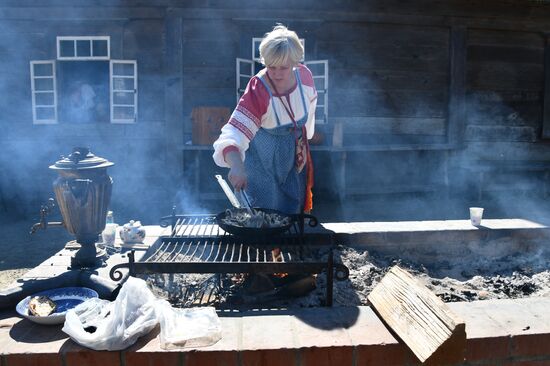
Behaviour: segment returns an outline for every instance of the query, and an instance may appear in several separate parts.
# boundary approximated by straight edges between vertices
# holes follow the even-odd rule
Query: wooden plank
[[[61,7],[55,6],[33,6],[29,7],[20,7],[0,8],[0,19],[22,19],[75,20],[79,19],[88,20],[94,20],[98,19],[105,20],[122,20],[134,18],[142,18],[150,19],[155,18],[159,19],[165,17],[165,10],[161,8],[147,7],[87,7],[83,7],[65,6]]]
[[[480,90],[470,91],[467,98],[475,99],[476,103],[493,103],[497,102],[502,103],[514,103],[519,102],[523,103],[528,102],[540,104],[541,100],[541,96],[540,89],[536,90]]]
[[[514,90],[541,90],[543,85],[543,64],[527,64],[503,62],[496,61],[492,62],[471,62],[469,61],[467,65],[467,71],[468,89],[475,89]]]
[[[450,54],[450,82],[449,89],[448,118],[448,141],[453,144],[460,144],[463,140],[466,111],[465,99],[466,89],[466,44],[467,30],[462,27],[454,27],[451,29]]]
[[[112,3],[107,1],[95,2],[80,2],[76,4],[68,1],[49,1],[50,7],[35,7],[36,4],[12,2],[13,7],[0,7],[0,17],[16,19],[39,19],[44,17],[59,18],[75,17],[96,19],[101,18],[162,18],[167,10],[186,19],[237,19],[257,21],[268,16],[271,22],[284,19],[301,19],[305,21],[330,19],[346,22],[352,21],[420,25],[424,24],[441,25],[448,25],[452,22],[460,22],[465,25],[497,29],[508,29],[521,28],[537,30],[548,29],[547,6],[523,6],[495,3],[485,6],[476,3],[468,6],[462,1],[458,1],[452,6],[447,6],[445,2],[426,1],[421,3],[415,2],[410,3],[397,2],[388,4],[379,2],[364,5],[360,2],[343,8],[341,2],[317,2],[301,3],[300,8],[284,2],[279,2],[277,6],[270,4],[267,16],[264,8],[256,2],[246,5],[236,2],[217,2],[205,7],[201,1],[169,1],[163,0],[150,7],[150,2],[125,2],[117,3],[118,7],[111,7]],[[72,16],[70,10],[74,8]]]
[[[467,114],[467,123],[473,125],[484,125],[521,126],[529,126],[539,129],[542,123],[542,101],[516,102],[507,102],[503,101],[497,102],[480,102],[474,98],[469,99],[469,103]]]
[[[439,135],[441,136],[446,134],[446,120],[443,118],[427,118],[383,117],[336,117],[331,119],[331,123],[343,123],[345,134],[365,133],[368,134],[399,134],[422,135]]]
[[[164,132],[164,139],[167,151],[173,151],[167,157],[167,166],[174,167],[169,171],[175,181],[182,181],[183,172],[183,154],[175,153],[182,141],[184,125],[181,120],[183,113],[183,106],[182,91],[183,87],[182,78],[182,57],[183,52],[182,41],[182,22],[181,18],[168,15],[164,24],[164,28],[163,33],[165,37],[166,50],[165,57],[163,57],[164,69],[164,106],[166,125]]]
[[[317,40],[317,59],[330,59],[333,66],[339,68],[347,68],[351,69],[358,68],[371,68],[426,71],[431,70],[437,72],[445,72],[447,69],[447,61],[448,57],[446,48],[434,47],[419,48],[406,46],[398,47],[389,46],[376,48],[371,47],[367,44],[340,42],[329,42]],[[334,57],[334,55],[345,55],[345,57]],[[384,37],[381,33],[380,37]]]
[[[353,195],[362,196],[360,195],[381,194],[410,193],[442,192],[447,188],[444,184],[384,184],[381,183],[377,184],[371,184],[359,186],[348,186],[346,189],[346,195],[350,196]]]
[[[188,89],[184,86],[182,101],[183,115],[190,115],[192,108],[199,106],[213,106],[234,108],[236,101],[235,102],[234,88],[204,88]]]
[[[375,48],[384,47],[414,46],[421,47],[439,47],[445,49],[448,44],[448,27],[420,26],[412,26],[405,24],[387,24],[363,22],[346,22],[326,21],[320,30],[316,38],[334,41],[339,40]]]
[[[204,88],[235,88],[235,66],[233,60],[233,64],[227,65],[224,67],[183,67],[183,83],[187,89]]]
[[[544,59],[544,89],[543,112],[543,118],[542,137],[548,139],[550,138],[550,36],[546,35],[546,41]]]
[[[423,117],[438,118],[445,117],[447,113],[447,101],[446,93],[434,91],[402,91],[398,90],[382,91],[376,91],[356,89],[349,89],[343,90],[331,89],[331,96],[329,102],[329,108],[331,115],[335,117],[358,116],[387,117],[391,116],[400,117]]]
[[[526,126],[486,126],[470,125],[466,127],[465,141],[500,141],[523,142],[535,142],[537,139],[537,129]]]
[[[184,52],[182,56],[182,67],[226,67],[229,65],[234,65],[235,59],[239,56],[237,50],[239,49],[237,40],[224,40],[226,39],[215,41],[197,41],[190,39],[185,39],[183,42],[183,46]]]
[[[139,120],[140,122],[160,120],[165,120],[165,82],[158,78],[145,78],[141,77],[139,81],[140,85],[138,97],[139,115]],[[173,130],[171,130],[171,134]]]
[[[206,20],[232,18],[237,21],[248,22],[255,22],[259,20],[269,20],[273,22],[283,19],[288,19],[310,21],[327,20],[344,22],[359,22],[410,25],[425,25],[436,26],[461,25],[473,28],[480,28],[500,30],[506,29],[515,30],[519,29],[537,31],[550,30],[550,26],[544,15],[512,18],[499,16],[503,12],[493,11],[496,15],[485,17],[477,16],[477,9],[464,16],[448,10],[440,14],[427,14],[427,11],[432,9],[434,4],[424,6],[414,3],[417,10],[404,14],[401,7],[406,4],[401,3],[395,8],[386,7],[384,2],[384,8],[377,11],[364,11],[351,8],[342,8],[339,2],[334,3],[339,5],[337,9],[319,10],[318,2],[305,10],[299,9],[270,9],[269,14],[240,4],[239,9],[217,8],[211,7],[207,9],[199,7],[182,8],[178,7],[173,9],[174,13],[185,19],[202,19]],[[495,6],[494,10],[502,10],[501,6]],[[439,2],[434,5],[442,4]]]
[[[380,317],[411,350],[421,362],[437,365],[463,362],[466,342],[465,322],[452,312],[449,307],[432,292],[423,285],[410,274],[397,266],[393,266],[368,296],[368,301]]]
[[[514,160],[538,160],[536,161],[546,160],[550,161],[550,153],[549,144],[540,142],[536,144],[529,142],[469,142],[464,152],[464,159],[493,160],[499,161]]]
[[[218,19],[206,22],[201,19],[186,19],[183,23],[183,32],[182,37],[185,39],[192,39],[196,41],[219,41],[220,35],[223,35],[224,39],[238,39],[240,35],[240,30],[237,24],[230,19]],[[268,29],[264,29],[263,33],[265,33]]]
[[[487,62],[498,62],[521,63],[533,63],[539,65],[542,63],[543,57],[543,47],[508,46],[498,45],[468,45],[468,61]]]
[[[544,48],[544,39],[539,33],[518,31],[492,30],[490,29],[468,29],[468,45],[488,45],[511,46],[531,47],[540,48]]]
[[[330,66],[330,87],[338,89],[355,88],[361,89],[380,90],[446,90],[448,86],[448,72],[436,72],[432,70],[428,71],[396,70],[364,68],[356,69],[339,68]]]

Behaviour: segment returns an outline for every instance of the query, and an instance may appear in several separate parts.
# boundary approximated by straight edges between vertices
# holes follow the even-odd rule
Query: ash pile
[[[550,257],[543,252],[517,253],[500,258],[486,258],[480,257],[475,260],[462,261],[458,260],[426,265],[400,259],[396,256],[384,255],[358,248],[339,246],[334,251],[334,261],[346,265],[350,271],[349,280],[334,282],[334,306],[352,306],[367,305],[367,296],[392,266],[397,265],[408,270],[420,281],[444,301],[449,302],[529,297],[536,296],[550,296]],[[272,308],[307,307],[318,307],[324,305],[327,279],[325,272],[313,277],[314,281],[302,279],[301,293],[279,293],[268,286],[263,293],[259,288],[250,292],[251,283],[244,275],[236,274],[221,275],[217,274],[164,274],[142,275],[157,296],[165,298],[175,305],[185,307],[208,304],[218,307],[243,308],[260,305]],[[329,253],[328,249],[319,253],[322,260],[326,260]],[[255,279],[261,284],[262,280]]]

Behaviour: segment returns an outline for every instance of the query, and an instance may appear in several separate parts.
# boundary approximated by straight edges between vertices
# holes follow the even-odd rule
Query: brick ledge
[[[98,352],[81,347],[69,339],[61,330],[61,326],[41,326],[17,317],[13,311],[0,313],[0,340],[2,365],[13,366],[34,364],[43,365],[200,365],[286,365],[415,365],[419,363],[411,352],[394,338],[369,307],[338,307],[332,308],[297,309],[282,311],[261,310],[256,312],[220,314],[223,327],[223,339],[213,346],[179,351],[165,351],[160,348],[157,329],[126,350],[119,352]],[[494,300],[448,304],[452,309],[465,320],[468,339],[465,365],[505,364],[550,364],[550,314],[547,310],[550,305],[550,297],[512,300]]]

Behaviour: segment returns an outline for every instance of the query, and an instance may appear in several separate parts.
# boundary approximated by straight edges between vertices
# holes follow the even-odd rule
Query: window
[[[111,60],[110,65],[110,87],[111,122],[116,123],[131,123],[136,121],[137,117],[137,66],[136,61]]]
[[[248,82],[254,74],[254,61],[238,58],[236,60],[236,91],[237,103],[244,92]]]
[[[307,61],[303,63],[311,70],[318,95],[316,110],[315,116],[317,124],[327,123],[328,117],[328,60],[317,60],[313,61]]]
[[[57,60],[110,60],[110,36],[96,36],[94,37],[57,37]]]
[[[135,60],[110,60],[110,36],[79,36],[77,37],[57,37],[57,60],[39,61],[30,61],[30,67],[32,98],[33,124],[55,123],[134,123],[137,119],[137,64]]]
[[[57,105],[56,82],[55,61],[50,60],[48,61],[31,61],[30,66],[32,101],[33,121],[38,124],[57,123]]]

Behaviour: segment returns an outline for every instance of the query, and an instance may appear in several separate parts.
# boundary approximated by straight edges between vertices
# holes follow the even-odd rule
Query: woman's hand
[[[228,174],[228,178],[230,182],[237,191],[239,191],[242,189],[246,189],[247,185],[247,176],[243,161],[241,159],[240,153],[236,151],[229,151],[225,157],[226,161],[230,167],[230,170]]]
[[[228,174],[228,178],[231,183],[235,189],[236,191],[240,191],[242,189],[246,189],[247,185],[247,177],[246,172],[243,165],[239,166],[231,167],[231,168]]]

